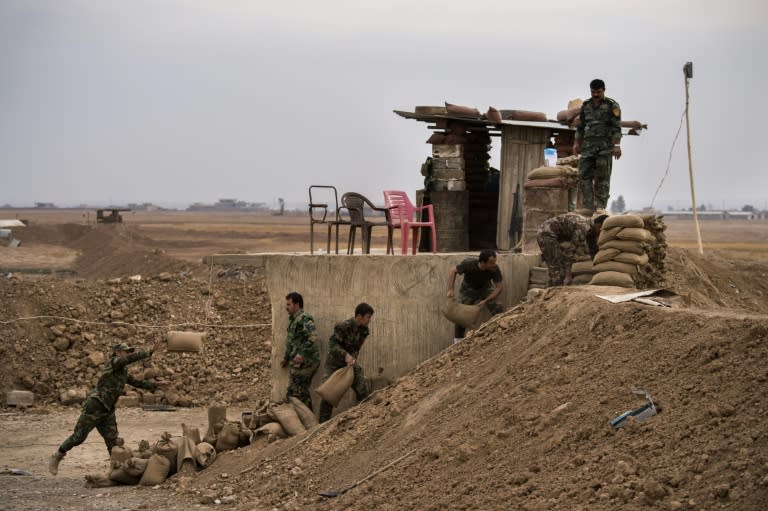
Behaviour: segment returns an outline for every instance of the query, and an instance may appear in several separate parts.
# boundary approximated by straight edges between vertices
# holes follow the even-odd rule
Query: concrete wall
[[[353,316],[355,306],[361,302],[368,302],[375,311],[370,327],[371,333],[358,359],[368,378],[379,374],[389,380],[394,380],[425,360],[437,354],[452,343],[454,326],[441,315],[440,309],[446,299],[447,281],[449,270],[465,258],[478,256],[473,254],[419,254],[414,256],[358,255],[348,256],[334,255],[262,254],[258,256],[266,268],[268,292],[272,306],[272,354],[273,384],[271,399],[277,401],[284,398],[289,373],[278,364],[283,357],[288,317],[284,307],[286,293],[297,290],[304,298],[304,309],[315,317],[322,357],[327,351],[327,343],[335,323]],[[497,260],[503,276],[504,290],[499,300],[506,308],[517,304],[527,293],[530,267],[540,264],[540,255],[499,254]],[[319,384],[322,378],[322,365],[313,382],[313,387]],[[216,256],[216,262],[220,264],[225,256]],[[241,255],[238,264],[247,264]],[[457,291],[461,280],[459,276],[456,285]]]

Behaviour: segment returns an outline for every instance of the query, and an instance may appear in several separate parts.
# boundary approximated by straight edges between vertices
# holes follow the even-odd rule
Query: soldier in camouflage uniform
[[[346,366],[353,366],[354,376],[352,388],[355,393],[357,401],[360,402],[368,396],[369,390],[364,377],[363,368],[357,365],[357,357],[369,333],[368,325],[374,312],[373,308],[367,303],[359,303],[355,309],[353,318],[337,323],[334,328],[334,332],[329,339],[329,349],[324,368],[324,380],[328,378],[333,372]],[[319,421],[324,422],[331,418],[333,406],[323,399],[320,404]]]
[[[582,104],[573,150],[575,154],[580,154],[579,173],[584,204],[584,208],[593,210],[606,208],[609,196],[612,165],[612,158],[620,159],[622,153],[620,148],[621,132],[621,112],[619,104],[614,100],[605,96],[605,84],[602,80],[596,79],[590,83],[591,97]]]
[[[574,213],[566,213],[548,219],[538,228],[537,239],[543,261],[547,264],[549,276],[549,286],[569,285],[572,279],[571,268],[579,252],[588,253],[593,257],[597,251],[597,236],[607,215],[599,215],[593,221]]]
[[[477,258],[469,258],[464,260],[458,265],[452,268],[449,273],[447,297],[453,297],[456,275],[464,275],[457,299],[458,303],[470,305],[485,305],[493,315],[503,312],[503,306],[494,300],[503,292],[502,275],[496,263],[496,253],[492,250],[482,250]],[[464,338],[466,328],[455,324],[454,333],[454,344]]]
[[[119,343],[113,346],[113,352],[109,361],[103,366],[101,375],[96,386],[91,392],[82,406],[82,411],[71,436],[63,442],[49,460],[49,470],[53,475],[57,474],[59,464],[68,451],[84,442],[90,432],[96,428],[103,438],[110,454],[118,439],[118,432],[115,413],[115,405],[126,384],[152,391],[167,384],[162,381],[152,382],[148,380],[139,380],[128,373],[127,366],[139,361],[150,357],[154,352],[163,347],[162,340],[156,340],[152,347],[135,352],[134,348],[130,347],[125,343]]]
[[[291,292],[286,297],[286,310],[289,315],[289,321],[285,351],[281,365],[289,368],[289,384],[287,390],[287,397],[293,396],[300,400],[311,409],[312,405],[310,390],[311,381],[319,365],[320,359],[314,320],[312,316],[303,310],[303,298],[298,292]]]

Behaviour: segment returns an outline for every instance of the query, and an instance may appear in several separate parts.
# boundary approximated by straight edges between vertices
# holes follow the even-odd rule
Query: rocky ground
[[[768,494],[768,399],[764,390],[768,376],[768,262],[763,258],[733,260],[711,251],[705,256],[673,248],[668,253],[668,282],[681,297],[676,307],[664,308],[633,303],[612,304],[593,296],[604,289],[578,287],[550,289],[486,323],[461,344],[453,346],[361,404],[303,436],[245,448],[221,456],[213,466],[191,478],[175,477],[157,489],[83,489],[82,471],[98,468],[93,462],[54,479],[37,471],[31,476],[0,476],[3,493],[22,498],[0,502],[0,509],[174,509],[215,507],[216,500],[229,509],[410,509],[565,510],[662,509],[667,510],[762,509]],[[247,409],[268,396],[269,310],[261,276],[253,269],[204,268],[172,259],[139,242],[131,259],[144,256],[148,265],[125,268],[118,282],[113,271],[96,278],[7,277],[0,279],[0,384],[35,390],[40,404],[27,411],[8,410],[0,419],[3,430],[17,433],[26,419],[44,446],[8,444],[5,457],[17,466],[25,459],[39,460],[67,431],[77,409],[60,405],[61,392],[94,384],[93,358],[116,339],[139,344],[151,341],[171,325],[209,332],[211,341],[201,355],[164,353],[141,371],[173,380],[175,387],[148,399],[179,405],[205,406],[216,400]],[[641,423],[630,419],[618,430],[609,425],[611,419],[646,402],[632,390],[647,390],[663,411]],[[139,408],[119,411],[121,424],[142,422]],[[321,497],[318,492],[343,489],[360,482],[337,498]],[[124,278],[141,273],[141,281]]]

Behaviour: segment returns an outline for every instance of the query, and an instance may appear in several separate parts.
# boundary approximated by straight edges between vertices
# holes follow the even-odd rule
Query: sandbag
[[[126,461],[130,459],[133,455],[132,450],[124,445],[124,441],[122,438],[118,438],[110,453],[110,461],[117,463],[121,463]]]
[[[178,443],[177,462],[176,471],[181,474],[192,475],[196,469],[196,461],[195,456],[197,452],[195,443],[192,438],[185,436],[180,439]]]
[[[610,216],[603,221],[602,228],[625,227],[636,227],[641,228],[644,226],[644,222],[640,216],[628,214]]]
[[[126,470],[123,463],[118,463],[109,471],[109,479],[115,482],[126,485],[136,485],[140,480],[141,476],[130,475]]]
[[[445,303],[441,311],[444,316],[450,321],[465,328],[471,328],[476,323],[481,311],[481,306],[461,304],[452,298],[448,298]]]
[[[446,137],[445,134],[435,132],[427,139],[426,143],[428,144],[439,145],[444,143]]]
[[[266,424],[255,430],[255,433],[267,436],[269,442],[273,442],[277,439],[286,438],[287,436],[280,423],[276,422],[271,422]]]
[[[123,468],[128,475],[138,478],[140,478],[145,470],[148,463],[148,459],[133,457],[123,463]]]
[[[623,228],[621,227],[616,227],[608,229],[602,227],[598,238],[598,245],[602,248],[603,244],[616,238],[618,234]]]
[[[524,121],[537,122],[546,122],[547,118],[546,114],[542,112],[538,112],[523,110],[502,110],[501,112],[504,119]]]
[[[319,424],[318,420],[311,409],[298,399],[290,395],[289,399],[302,423],[307,430]]]
[[[614,261],[626,263],[636,265],[644,265],[648,264],[649,258],[647,254],[637,254],[626,252],[621,252],[613,258]]]
[[[605,243],[601,245],[601,248],[612,248],[617,249],[621,252],[626,252],[640,255],[641,254],[645,253],[644,249],[641,242],[626,240],[621,240],[615,239]]]
[[[594,257],[592,262],[595,265],[612,260],[615,256],[621,253],[620,250],[612,248],[601,248]]]
[[[452,104],[445,101],[445,105],[447,113],[457,115],[470,117],[477,118],[481,117],[480,111],[476,108],[465,106]]]
[[[195,428],[189,427],[186,424],[182,423],[182,432],[183,437],[190,438],[195,445],[201,442],[201,437],[200,433],[199,428]]]
[[[639,121],[633,120],[624,120],[620,121],[620,123],[621,128],[622,127],[634,129],[647,129],[647,124],[644,124]]]
[[[196,445],[195,458],[198,465],[202,468],[206,468],[212,464],[216,457],[216,451],[214,446],[206,442],[202,442]]]
[[[144,486],[154,486],[163,483],[167,478],[169,474],[171,466],[171,463],[167,457],[157,454],[153,454],[148,461],[146,468],[139,481],[138,484]]]
[[[315,391],[319,395],[332,406],[336,407],[346,392],[352,385],[354,377],[354,370],[353,366],[346,366],[333,372]]]
[[[571,167],[558,165],[553,167],[544,166],[535,168],[528,173],[527,177],[529,180],[548,179],[560,177],[565,177],[569,175],[574,174],[575,170]]]
[[[291,436],[299,435],[307,431],[306,430],[295,409],[291,403],[285,403],[273,407],[268,410],[268,413],[281,424],[286,433]]]
[[[501,113],[497,109],[493,107],[489,107],[487,112],[486,114],[486,118],[490,121],[494,123],[499,123],[502,121],[502,117]]]
[[[626,263],[622,262],[612,261],[608,261],[593,266],[594,273],[608,271],[619,272],[624,273],[629,275],[633,275],[637,274],[638,270],[636,265]]]
[[[215,445],[217,452],[234,449],[238,447],[239,439],[239,429],[237,424],[230,422],[226,422],[217,436]]]
[[[619,232],[617,233],[616,237],[622,240],[641,241],[647,241],[651,239],[651,235],[649,231],[643,228],[624,228]]]
[[[562,188],[567,187],[568,183],[564,177],[553,177],[555,178],[535,179],[529,179],[525,181],[523,187],[527,189],[534,188]]]
[[[207,408],[208,422],[208,429],[203,439],[204,441],[215,445],[217,436],[226,422],[227,406],[211,406]]]
[[[571,271],[573,275],[589,274],[593,273],[593,261],[577,261],[572,264]]]
[[[569,108],[565,110],[559,111],[556,116],[557,121],[569,123],[579,115],[582,107],[578,106],[580,107]]]
[[[580,98],[576,98],[571,100],[570,100],[567,105],[568,110],[569,109],[578,108],[580,109],[583,104],[583,100]]]
[[[586,285],[590,283],[593,276],[591,273],[585,273],[583,274],[575,275],[570,283],[573,285]]]
[[[169,331],[167,334],[167,350],[170,352],[200,352],[202,348],[206,333],[179,331]]]
[[[604,271],[594,275],[590,283],[592,285],[616,286],[623,287],[634,287],[634,283],[630,275],[624,273],[612,271]]]
[[[154,450],[153,448],[154,453],[166,457],[169,461],[169,465],[171,473],[175,472],[178,448],[172,438],[170,433],[165,432],[161,435],[161,439],[155,444]]]
[[[253,431],[241,423],[238,422],[238,447],[243,447],[251,444],[253,436]]]
[[[110,479],[109,479],[108,475],[96,474],[89,474],[85,476],[86,484],[84,485],[88,488],[99,488],[112,487],[118,485],[119,483]]]

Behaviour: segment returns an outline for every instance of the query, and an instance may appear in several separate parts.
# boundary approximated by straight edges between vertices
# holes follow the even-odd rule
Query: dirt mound
[[[201,354],[160,353],[137,370],[137,375],[161,376],[173,382],[173,388],[154,397],[161,402],[185,406],[197,405],[206,406],[214,400],[229,402],[254,402],[267,396],[270,388],[269,363],[271,339],[271,313],[264,287],[263,275],[253,270],[241,269],[214,275],[211,283],[188,276],[165,273],[135,281],[128,279],[105,281],[8,278],[0,278],[0,317],[5,320],[0,329],[0,386],[3,402],[6,391],[14,388],[34,390],[37,403],[56,403],[62,391],[79,387],[91,388],[96,380],[100,365],[98,354],[108,356],[111,345],[121,340],[141,347],[166,334],[168,330],[194,330],[208,332],[208,340]]]
[[[768,438],[765,431],[768,398],[763,390],[768,374],[768,317],[741,313],[662,309],[631,303],[612,305],[593,296],[595,289],[559,288],[494,319],[464,342],[449,349],[362,404],[328,423],[307,442],[281,456],[278,446],[269,455],[246,448],[240,457],[225,457],[213,472],[199,474],[195,490],[235,495],[240,509],[264,508],[299,509],[485,509],[489,510],[658,509],[759,509],[768,495]],[[630,391],[640,388],[649,391],[664,411],[642,423],[632,421],[617,431],[609,423],[610,419],[645,402]],[[406,454],[395,466],[340,497],[330,500],[317,496],[318,491],[343,488]],[[222,485],[218,474],[237,474]]]

